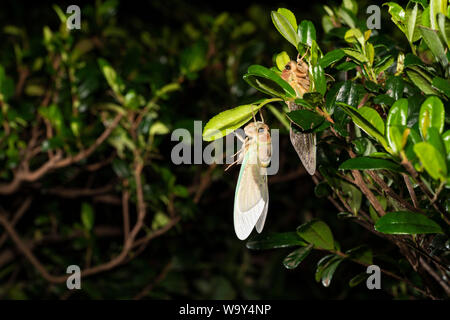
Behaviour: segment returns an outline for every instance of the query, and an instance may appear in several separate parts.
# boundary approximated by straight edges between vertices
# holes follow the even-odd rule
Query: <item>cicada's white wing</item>
[[[267,215],[269,202],[269,196],[267,179],[267,175],[263,174],[262,177],[264,181],[263,186],[263,190],[262,195],[265,202],[265,205],[262,213],[260,217],[257,222],[255,227],[258,233],[261,233],[263,229]]]
[[[256,144],[251,144],[245,153],[240,172],[236,189],[234,205],[234,226],[237,237],[241,240],[246,239],[250,234],[264,212],[267,212],[268,193],[267,192],[267,177],[261,174],[261,169],[257,157],[257,148]]]

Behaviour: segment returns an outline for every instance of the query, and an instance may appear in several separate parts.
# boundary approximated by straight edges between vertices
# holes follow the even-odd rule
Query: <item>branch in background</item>
[[[87,158],[107,139],[114,129],[119,123],[123,115],[119,113],[117,114],[112,123],[90,147],[78,153],[77,155],[61,159],[62,155],[60,150],[38,169],[32,172],[26,170],[17,172],[14,177],[13,181],[9,183],[0,185],[0,194],[11,194],[17,191],[23,181],[32,182],[37,180],[53,169],[64,167]]]

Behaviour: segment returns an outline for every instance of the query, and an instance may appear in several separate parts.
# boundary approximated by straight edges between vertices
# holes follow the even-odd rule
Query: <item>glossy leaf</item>
[[[213,141],[229,134],[246,123],[252,119],[253,114],[259,110],[259,106],[250,104],[248,105],[244,105],[228,110],[222,112],[210,119],[204,127],[202,136],[204,141]]]
[[[317,64],[313,66],[312,70],[312,74],[314,81],[314,87],[315,91],[316,91],[323,95],[325,94],[327,87],[325,75],[324,71],[321,65]]]
[[[340,257],[336,257],[336,258],[332,260],[323,268],[321,280],[323,286],[328,288],[330,284],[334,274],[340,264],[344,259]]]
[[[380,170],[384,169],[398,172],[402,171],[402,167],[394,162],[389,160],[379,158],[363,157],[359,157],[355,158],[352,158],[345,161],[339,166],[339,170]]]
[[[286,113],[286,115],[289,119],[300,127],[303,131],[307,131],[311,132],[318,128],[325,120],[323,117],[312,111],[302,109],[304,110],[296,110]]]
[[[441,92],[445,94],[446,96],[450,98],[450,80],[439,77],[434,77],[432,82],[432,86],[437,89]]]
[[[284,16],[282,13],[278,12],[272,11],[271,15],[272,21],[276,28],[284,38],[290,42],[295,47],[297,47],[298,42],[299,44],[300,39],[297,33],[296,26],[292,24],[292,20],[289,15],[288,17]]]
[[[293,269],[297,267],[309,254],[312,250],[313,246],[313,244],[309,244],[308,246],[299,248],[289,254],[283,261],[283,265],[288,269]]]
[[[399,211],[395,212],[389,212],[378,220],[374,227],[379,232],[389,234],[417,234],[438,233],[442,233],[440,226],[435,222],[424,215],[417,213],[406,211]]]
[[[436,180],[438,179],[445,180],[447,173],[447,167],[445,158],[441,154],[434,146],[427,142],[420,142],[414,145],[413,149],[423,166],[431,177]]]
[[[280,71],[283,71],[287,63],[291,60],[288,54],[284,51],[276,55],[275,61],[277,66]]]
[[[326,54],[321,58],[320,58],[318,62],[322,68],[325,68],[340,60],[345,56],[345,52],[340,49],[336,49],[331,51]]]
[[[399,152],[403,149],[405,143],[403,135],[404,130],[407,124],[408,108],[408,100],[403,98],[396,101],[390,109],[387,117],[386,124],[386,135],[389,145],[395,154]]]
[[[312,45],[313,40],[316,40],[316,30],[313,23],[311,21],[307,20],[302,20],[302,21],[298,27],[298,38],[300,43],[305,44],[311,47]]]
[[[282,248],[296,246],[304,246],[308,244],[301,240],[296,232],[286,232],[284,233],[274,233],[256,237],[250,240],[246,244],[247,249],[260,250],[264,250],[278,248]]]
[[[443,104],[441,100],[435,96],[431,96],[426,99],[422,104],[419,113],[419,129],[421,134],[424,139],[427,135],[427,129],[430,127],[435,127],[441,134],[443,131],[445,119],[445,109]]]
[[[420,33],[417,28],[417,26],[420,21],[421,15],[422,13],[418,4],[416,3],[415,3],[413,8],[408,8],[407,6],[406,15],[406,35],[408,39],[409,42],[414,42],[420,39]]]
[[[248,68],[248,73],[242,78],[252,86],[260,91],[269,95],[279,97],[285,100],[296,97],[295,90],[275,72],[262,66],[258,65],[253,65]]]
[[[320,248],[330,250],[334,249],[334,241],[333,236],[330,229],[327,224],[322,221],[318,220],[313,220],[302,225],[297,228],[297,232],[300,237],[309,243],[314,244],[314,246]]]

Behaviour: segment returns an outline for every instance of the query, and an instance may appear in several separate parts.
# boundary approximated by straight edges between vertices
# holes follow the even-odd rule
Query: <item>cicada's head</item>
[[[244,131],[245,133],[248,137],[253,138],[259,137],[263,138],[268,136],[270,140],[270,135],[269,128],[265,123],[258,121],[256,122],[252,122],[245,126]]]

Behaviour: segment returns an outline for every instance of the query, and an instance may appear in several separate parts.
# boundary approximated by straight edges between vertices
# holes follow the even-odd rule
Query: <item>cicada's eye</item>
[[[258,131],[258,133],[264,133],[265,129],[264,131],[264,128],[259,128]]]
[[[291,70],[291,67],[289,63],[285,66],[286,71],[287,70]]]

